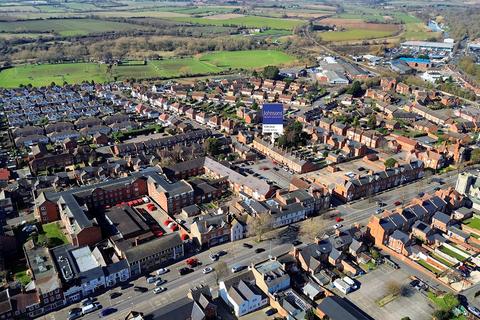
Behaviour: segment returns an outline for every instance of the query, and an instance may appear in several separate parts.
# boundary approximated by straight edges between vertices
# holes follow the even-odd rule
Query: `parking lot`
[[[247,174],[252,174],[254,177],[265,180],[270,183],[276,185],[281,188],[288,188],[293,174],[287,170],[279,166],[274,164],[270,159],[266,158],[258,161],[254,163],[242,166]]]
[[[429,299],[422,292],[410,287],[408,296],[401,296],[381,307],[375,302],[388,294],[388,286],[392,281],[402,285],[408,285],[411,281],[408,273],[401,269],[396,270],[384,264],[373,271],[357,279],[360,283],[360,289],[347,295],[348,298],[361,309],[366,311],[369,315],[376,319],[389,320],[398,320],[404,317],[410,317],[410,319],[421,320],[431,319],[434,308]]]

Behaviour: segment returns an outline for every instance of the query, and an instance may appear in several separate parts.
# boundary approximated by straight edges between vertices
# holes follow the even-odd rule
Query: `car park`
[[[213,271],[213,268],[209,267],[207,267],[202,270],[203,274],[207,274]]]

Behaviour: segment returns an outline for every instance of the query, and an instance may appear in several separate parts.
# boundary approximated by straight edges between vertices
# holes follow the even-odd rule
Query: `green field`
[[[427,263],[426,261],[422,260],[418,260],[417,263],[421,265],[427,269],[435,274],[440,274],[441,272],[440,270],[433,266]]]
[[[229,51],[209,53],[201,56],[200,61],[213,65],[220,68],[253,68],[262,67],[268,65],[277,65],[290,63],[294,61],[293,57],[283,52],[271,50],[255,50],[257,51]],[[254,54],[250,53],[254,52]]]
[[[235,51],[207,53],[199,56],[181,59],[175,58],[162,60],[150,61],[146,65],[136,64],[127,64],[114,67],[111,74],[107,74],[107,66],[93,63],[50,64],[36,65],[24,65],[0,71],[0,87],[17,87],[22,84],[31,84],[35,86],[49,85],[52,81],[60,85],[65,81],[69,83],[79,83],[83,81],[89,81],[102,82],[125,79],[168,78],[193,75],[204,75],[217,73],[231,69],[250,68],[259,68],[269,65],[291,64],[297,60],[293,57],[279,51],[271,50],[255,50],[251,51]]]
[[[224,26],[242,26],[252,28],[265,28],[278,29],[291,30],[295,27],[305,23],[306,22],[301,20],[295,19],[287,19],[273,18],[254,16],[245,16],[243,17],[238,17],[227,19],[213,19],[203,18],[187,17],[183,17],[171,18],[176,21],[183,22],[187,22],[197,24],[209,25]]]
[[[340,31],[336,31],[324,32],[318,33],[322,40],[327,41],[343,41],[362,40],[382,38],[388,37],[394,34],[394,31],[369,30],[365,29],[350,29],[352,30]]]
[[[454,258],[455,258],[460,261],[465,261],[467,258],[447,248],[443,246],[440,246],[439,249],[442,252]]]
[[[113,31],[124,31],[135,30],[143,27],[131,24],[109,21],[105,21],[94,19],[52,19],[48,20],[36,20],[22,21],[0,22],[0,32],[29,32],[33,33],[38,32],[52,32],[64,36],[86,35],[92,33],[97,33]]]
[[[426,40],[432,38],[437,38],[441,36],[441,33],[429,31],[425,24],[420,22],[421,23],[412,22],[411,23],[407,23],[405,26],[405,32],[400,36],[408,40]]]
[[[471,218],[464,221],[463,223],[468,226],[475,229],[480,230],[480,219],[473,217],[475,218]]]

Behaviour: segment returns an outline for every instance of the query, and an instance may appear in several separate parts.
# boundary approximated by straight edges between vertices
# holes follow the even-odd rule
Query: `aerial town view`
[[[72,320],[76,319],[147,320],[480,320],[480,0],[0,0],[0,320]]]

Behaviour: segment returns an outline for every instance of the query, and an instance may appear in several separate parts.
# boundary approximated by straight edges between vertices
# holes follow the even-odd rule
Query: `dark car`
[[[110,308],[107,308],[101,311],[99,314],[100,317],[105,317],[116,312],[117,310],[118,309],[114,308],[108,307]]]
[[[218,252],[217,253],[218,256],[222,256],[227,255],[227,252],[225,250],[221,250]]]
[[[75,320],[80,318],[84,315],[83,314],[81,311],[79,312],[69,314],[68,318],[66,319],[69,320]]]
[[[273,314],[277,313],[277,309],[273,308],[270,308],[272,309],[269,309],[266,311],[265,312],[266,315],[269,316],[273,315]]]
[[[134,289],[134,291],[142,293],[147,292],[148,290],[147,288],[138,286],[135,286]]]
[[[256,250],[255,248],[255,253],[260,253],[265,251],[265,249],[263,248],[257,248]]]
[[[177,271],[180,273],[178,274],[182,276],[190,273],[194,271],[193,269],[185,267],[181,268]]]
[[[114,299],[121,296],[122,294],[119,292],[113,292],[111,293],[110,294],[110,299]]]
[[[77,313],[81,313],[82,311],[82,309],[80,308],[73,308],[69,310],[68,314],[71,315]]]
[[[253,248],[253,246],[247,243],[243,243],[243,245],[242,246],[246,248],[250,248],[249,249]]]
[[[298,245],[302,244],[302,241],[298,240],[295,240],[291,243],[295,246],[299,246]]]

